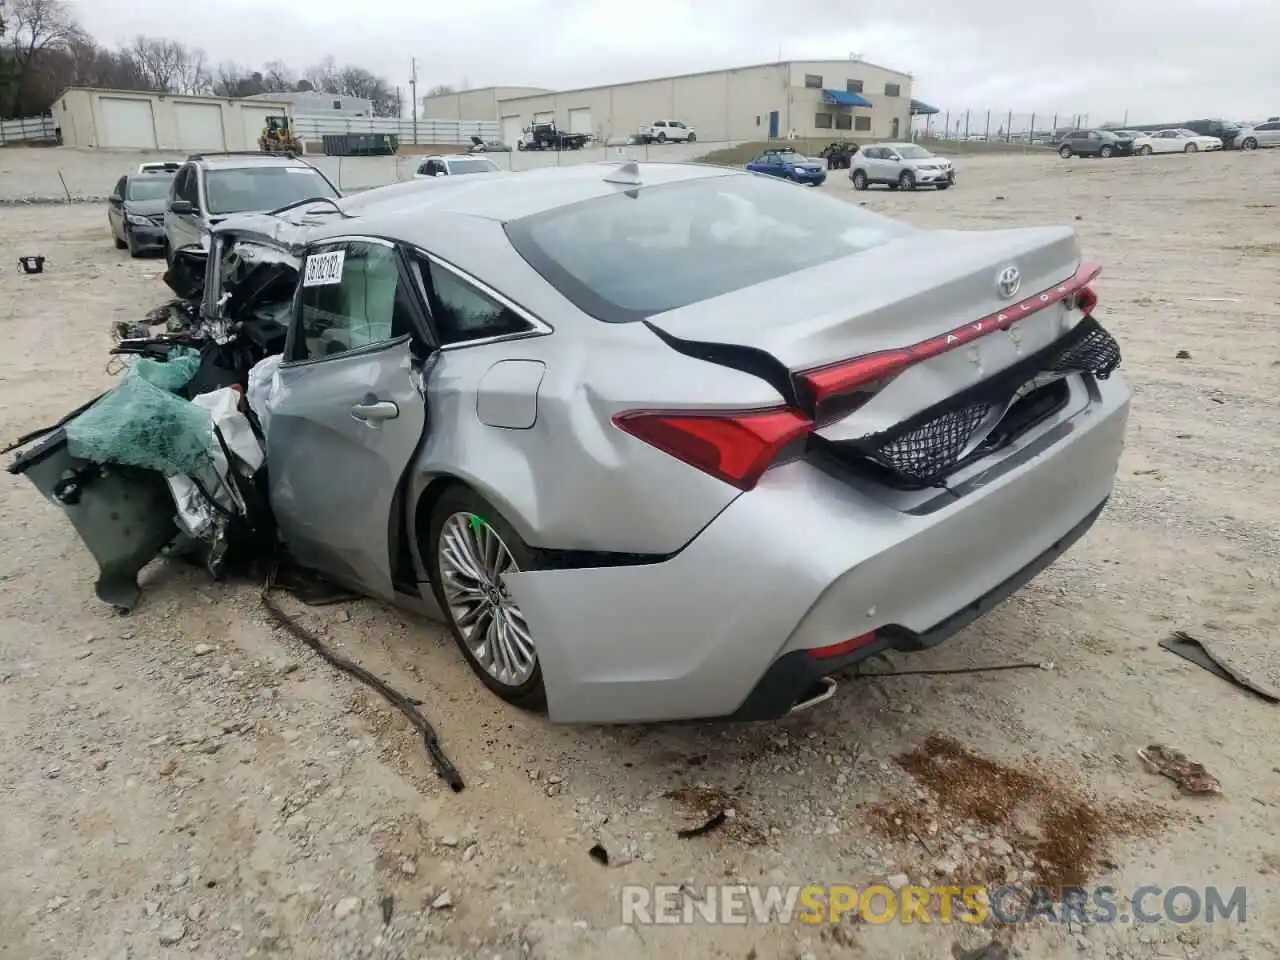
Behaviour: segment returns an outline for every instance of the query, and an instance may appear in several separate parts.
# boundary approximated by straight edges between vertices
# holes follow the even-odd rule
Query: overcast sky
[[[947,110],[1088,113],[1093,124],[1114,120],[1172,122],[1210,115],[1250,121],[1280,114],[1280,0],[1075,0],[1068,4],[1030,0],[897,0],[888,4],[839,0],[226,0],[180,8],[171,0],[73,0],[82,24],[107,46],[126,42],[138,33],[165,35],[204,49],[212,61],[231,60],[254,66],[278,57],[299,68],[328,56],[368,68],[407,90],[410,57],[417,57],[420,93],[438,82],[476,87],[498,84],[529,85],[563,89],[784,59],[840,59],[850,54],[914,74],[913,96]]]

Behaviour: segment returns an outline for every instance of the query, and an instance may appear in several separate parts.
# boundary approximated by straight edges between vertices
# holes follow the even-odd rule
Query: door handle
[[[350,412],[353,419],[366,422],[375,422],[397,418],[399,414],[398,404],[391,401],[378,401],[370,399],[364,402],[353,405]]]

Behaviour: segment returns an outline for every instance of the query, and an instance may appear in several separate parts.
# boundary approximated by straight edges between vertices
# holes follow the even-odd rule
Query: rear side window
[[[512,221],[505,228],[514,247],[545,279],[585,313],[607,322],[630,322],[712,298],[864,251],[911,232],[912,228],[838,199],[770,178],[747,175],[733,175],[644,188],[590,200]]]

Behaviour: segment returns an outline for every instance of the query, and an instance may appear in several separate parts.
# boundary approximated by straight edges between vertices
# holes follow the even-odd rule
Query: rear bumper
[[[661,563],[586,569],[525,571],[505,578],[537,642],[552,721],[579,723],[637,722],[728,717],[760,719],[782,715],[820,677],[887,646],[913,650],[939,642],[1018,588],[1087,530],[1112,490],[1127,423],[1129,392],[1120,375],[1090,386],[1093,399],[1079,414],[1048,429],[989,470],[966,479],[959,497],[947,493],[910,511],[898,510],[856,491],[849,483],[806,461],[774,468],[752,492],[739,496],[680,553]],[[810,670],[808,650],[830,646],[875,630],[878,643]]]

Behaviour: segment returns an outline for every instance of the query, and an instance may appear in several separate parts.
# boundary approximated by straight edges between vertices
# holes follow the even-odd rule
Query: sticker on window
[[[307,258],[304,276],[303,287],[309,287],[341,283],[342,277],[345,251],[339,250],[321,254],[313,254]]]

